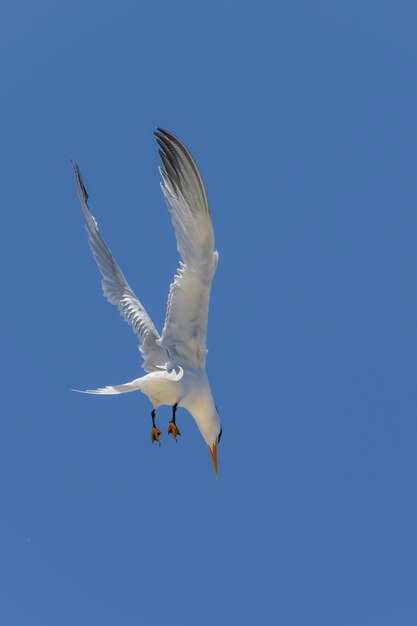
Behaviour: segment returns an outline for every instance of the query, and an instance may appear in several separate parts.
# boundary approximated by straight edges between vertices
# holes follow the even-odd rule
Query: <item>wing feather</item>
[[[161,185],[176,234],[178,250],[182,260],[169,292],[166,319],[160,343],[169,350],[171,357],[176,356],[199,368],[204,367],[207,349],[206,342],[209,303],[212,279],[217,265],[218,254],[214,249],[214,234],[207,196],[201,175],[193,158],[182,142],[168,131],[158,128],[155,132],[160,149],[160,153],[164,169],[160,168],[162,180]]]
[[[139,338],[141,343],[140,350],[144,360],[143,366],[146,371],[155,371],[167,361],[167,352],[157,343],[160,337],[151,319],[143,306],[130,287],[103,238],[98,228],[97,222],[91,213],[88,206],[88,193],[84,184],[78,165],[74,164],[75,177],[80,201],[86,220],[86,226],[88,234],[88,240],[95,260],[102,276],[102,285],[103,293],[109,302],[118,306],[120,312],[131,326]]]

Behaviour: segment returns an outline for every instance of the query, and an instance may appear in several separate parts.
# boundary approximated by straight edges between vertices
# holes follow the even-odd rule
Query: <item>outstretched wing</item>
[[[175,231],[178,250],[182,261],[173,282],[170,287],[165,324],[160,343],[169,350],[171,358],[177,357],[199,368],[204,366],[207,351],[206,343],[208,311],[212,279],[217,265],[218,254],[214,249],[214,233],[206,193],[201,175],[188,149],[173,135],[167,131],[158,128],[154,133],[161,148],[160,154],[165,169],[160,168],[162,179],[161,187],[165,197]]]
[[[76,183],[81,204],[85,217],[89,243],[95,260],[102,276],[102,285],[103,293],[109,302],[118,306],[120,312],[139,337],[141,343],[140,350],[144,360],[143,367],[146,371],[155,371],[167,361],[167,353],[157,342],[160,338],[158,333],[153,323],[145,309],[130,287],[101,235],[96,221],[88,208],[88,194],[82,179],[78,165],[74,165]]]

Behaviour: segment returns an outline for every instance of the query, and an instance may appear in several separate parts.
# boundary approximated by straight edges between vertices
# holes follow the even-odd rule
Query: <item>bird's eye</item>
[[[219,432],[217,443],[219,443],[222,435],[222,426],[220,429],[220,434]]]

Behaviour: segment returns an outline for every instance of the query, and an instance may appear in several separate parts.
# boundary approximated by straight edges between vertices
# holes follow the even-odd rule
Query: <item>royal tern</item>
[[[178,251],[181,258],[180,265],[169,290],[165,323],[161,336],[157,331],[148,313],[129,285],[104,240],[88,205],[88,194],[82,179],[78,165],[74,163],[75,177],[80,201],[86,220],[89,244],[102,276],[103,293],[109,302],[118,306],[120,312],[139,337],[144,370],[147,374],[130,382],[83,392],[106,395],[140,391],[148,397],[153,406],[151,440],[159,443],[161,432],[155,424],[155,410],[162,405],[171,405],[172,417],[167,431],[176,439],[180,433],[176,421],[176,407],[183,407],[191,413],[210,451],[216,477],[218,476],[217,448],[222,432],[219,416],[212,394],[205,365],[207,351],[206,342],[209,303],[212,280],[218,263],[218,253],[214,248],[214,232],[205,187],[196,163],[188,150],[180,140],[168,131],[158,128],[155,132],[163,165],[159,169],[162,179],[161,186],[175,231]]]

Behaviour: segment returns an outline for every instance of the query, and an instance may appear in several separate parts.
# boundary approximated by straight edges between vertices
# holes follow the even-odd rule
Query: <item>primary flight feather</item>
[[[103,395],[142,391],[152,403],[152,441],[158,441],[161,434],[155,423],[155,410],[162,405],[172,405],[173,412],[168,431],[175,438],[180,434],[176,421],[176,407],[184,407],[192,414],[209,449],[217,477],[217,446],[220,440],[222,429],[205,368],[208,313],[211,285],[218,261],[218,254],[214,247],[214,234],[207,196],[201,175],[193,158],[183,143],[170,132],[159,128],[155,131],[164,168],[159,168],[162,179],[161,186],[174,228],[181,262],[169,291],[165,324],[160,336],[143,305],[132,290],[101,235],[96,221],[89,209],[88,202],[89,197],[77,163],[74,167],[78,192],[85,217],[89,243],[102,277],[103,293],[111,304],[116,304],[139,338],[143,365],[147,375],[125,384],[111,386],[83,392]]]

